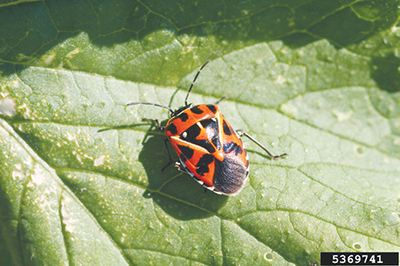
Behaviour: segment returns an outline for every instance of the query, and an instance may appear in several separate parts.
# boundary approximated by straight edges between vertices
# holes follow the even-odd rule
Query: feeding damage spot
[[[43,184],[45,182],[46,178],[45,174],[43,173],[41,169],[37,167],[32,175],[31,174],[32,181],[34,184],[39,185]]]
[[[4,115],[7,116],[12,117],[16,115],[16,107],[15,102],[13,99],[9,98],[3,98],[5,99],[0,99],[0,115]]]
[[[107,156],[103,155],[99,157],[94,160],[94,166],[99,166],[104,164],[105,158]]]
[[[62,202],[61,203],[62,223],[63,222],[65,229],[65,231],[72,233],[75,231],[75,226],[76,220],[72,218],[72,217],[68,211],[69,210],[67,210],[70,199],[68,198],[63,198]]]
[[[271,252],[268,252],[264,254],[264,259],[268,261],[272,261],[273,260],[273,256]]]
[[[335,110],[332,111],[332,112],[335,117],[336,117],[339,122],[341,122],[349,119],[353,116],[354,112],[351,110],[347,112],[343,112]]]

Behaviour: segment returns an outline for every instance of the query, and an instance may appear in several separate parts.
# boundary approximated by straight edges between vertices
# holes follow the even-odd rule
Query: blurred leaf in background
[[[321,251],[400,251],[400,193],[400,51],[399,0],[293,1],[289,0],[261,1],[96,1],[24,1],[0,0],[0,265],[299,265],[317,263]],[[141,117],[167,119],[168,112],[148,106],[124,106],[130,101],[149,101],[177,108],[183,105],[185,94],[198,68],[208,59],[212,60],[202,73],[190,97],[192,103],[212,103],[225,94],[229,98],[220,104],[220,109],[234,127],[249,132],[276,154],[286,152],[291,155],[287,159],[272,161],[254,144],[245,140],[251,163],[249,182],[237,197],[227,197],[207,192],[187,175],[170,168],[160,173],[168,158],[163,146],[163,134],[150,125],[141,121]]]

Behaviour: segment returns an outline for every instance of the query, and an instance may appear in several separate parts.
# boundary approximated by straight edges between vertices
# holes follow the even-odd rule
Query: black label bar
[[[321,252],[321,266],[324,265],[399,265],[399,252]]]

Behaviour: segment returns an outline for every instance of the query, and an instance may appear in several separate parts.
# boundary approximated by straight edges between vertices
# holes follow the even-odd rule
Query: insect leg
[[[156,124],[157,128],[162,131],[164,131],[164,127],[162,127],[158,119],[144,118],[142,118],[142,121],[151,121],[151,122]]]
[[[168,143],[168,139],[166,138],[165,137],[164,142],[165,148],[167,151],[169,159],[169,161],[161,170],[162,173],[165,169],[166,168],[171,165],[174,161],[174,158],[173,160],[170,150],[169,152]]]
[[[162,172],[169,166],[173,163],[173,159],[168,147],[168,139],[166,138],[165,137],[164,142],[165,148],[167,151],[168,156],[170,161],[161,169],[161,173]],[[164,131],[164,127],[162,127],[158,119],[142,118],[142,121],[151,121],[151,122],[156,124],[157,128],[162,131]]]
[[[225,96],[223,96],[216,102],[213,104],[216,105],[220,103],[220,102],[228,98],[224,95]]]
[[[282,158],[288,156],[287,152],[279,155],[274,155],[267,150],[264,145],[263,145],[258,141],[250,135],[247,133],[240,130],[235,131],[237,132],[239,136],[245,136],[255,143],[265,151],[271,159],[277,159]]]

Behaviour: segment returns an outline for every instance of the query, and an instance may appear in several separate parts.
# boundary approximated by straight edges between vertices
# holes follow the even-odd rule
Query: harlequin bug
[[[184,106],[174,110],[166,106],[154,103],[144,102],[134,102],[126,105],[150,105],[160,107],[170,111],[170,118],[165,126],[161,126],[159,120],[143,118],[143,120],[155,122],[157,126],[166,136],[164,143],[169,157],[169,162],[161,171],[173,163],[173,160],[167,144],[168,140],[172,145],[179,157],[179,162],[175,162],[175,168],[190,175],[199,183],[208,189],[218,194],[231,195],[236,195],[242,189],[249,174],[249,163],[247,153],[240,137],[245,136],[262,148],[272,160],[283,157],[287,155],[286,153],[276,156],[272,154],[260,143],[248,134],[240,130],[235,131],[221,113],[216,105],[226,97],[223,97],[214,104],[203,104],[195,105],[187,103],[188,97],[200,73],[209,61],[207,61],[198,71],[187,93]]]

